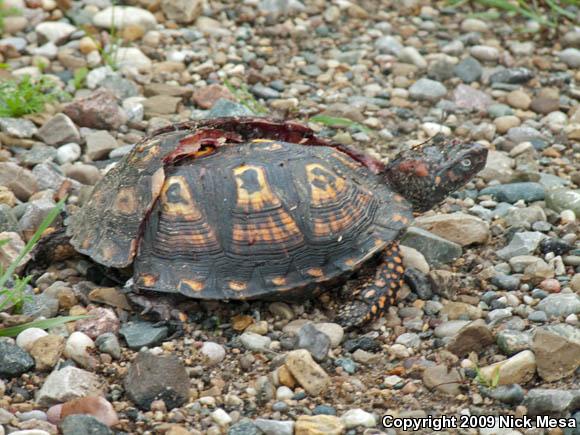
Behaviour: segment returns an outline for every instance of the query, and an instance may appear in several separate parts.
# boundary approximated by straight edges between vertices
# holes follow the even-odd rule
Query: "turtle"
[[[225,301],[258,299],[283,300],[309,297],[345,281],[373,257],[377,262],[375,278],[351,294],[336,314],[337,321],[346,328],[355,328],[379,317],[393,304],[405,272],[398,242],[415,214],[429,210],[474,177],[485,165],[488,150],[483,145],[439,137],[402,151],[386,164],[351,147],[320,137],[307,126],[295,121],[255,117],[227,117],[179,123],[159,130],[139,143],[99,181],[86,203],[67,220],[67,233],[74,248],[104,266],[121,269],[133,266],[133,294],[180,294],[189,298]]]

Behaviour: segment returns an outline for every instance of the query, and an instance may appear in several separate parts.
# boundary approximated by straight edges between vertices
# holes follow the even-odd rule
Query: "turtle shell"
[[[213,146],[206,149],[183,147],[197,130],[187,129],[162,133],[139,145],[125,160],[110,171],[96,187],[90,200],[73,219],[69,228],[74,247],[106,266],[123,267],[134,262],[134,284],[140,289],[165,292],[178,292],[190,297],[208,299],[237,299],[254,298],[305,289],[346,277],[397,237],[412,217],[411,207],[403,198],[390,190],[373,168],[349,154],[348,150],[311,139],[302,132],[296,137],[288,137],[288,128],[278,130],[280,138],[254,138],[245,130],[224,143],[212,141]],[[224,132],[203,137],[224,137]],[[240,129],[238,122],[228,125]],[[264,133],[258,128],[257,137]]]

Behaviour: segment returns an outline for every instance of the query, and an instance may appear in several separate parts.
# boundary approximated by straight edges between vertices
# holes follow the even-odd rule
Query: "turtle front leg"
[[[343,306],[340,310],[337,316],[336,321],[346,329],[351,329],[357,327],[374,320],[382,316],[389,306],[395,305],[396,297],[396,293],[403,284],[403,276],[405,272],[400,254],[398,243],[392,242],[384,251],[380,262],[377,269],[376,275],[372,284],[355,293],[353,299]]]

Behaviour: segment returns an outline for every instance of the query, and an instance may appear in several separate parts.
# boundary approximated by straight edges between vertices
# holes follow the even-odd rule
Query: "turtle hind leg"
[[[395,305],[396,297],[396,293],[403,284],[403,276],[405,271],[403,267],[398,245],[395,241],[385,249],[383,253],[377,269],[376,275],[372,283],[354,294],[351,300],[346,303],[340,310],[335,321],[346,329],[351,329],[361,326],[366,323],[377,319],[382,316],[391,305]]]

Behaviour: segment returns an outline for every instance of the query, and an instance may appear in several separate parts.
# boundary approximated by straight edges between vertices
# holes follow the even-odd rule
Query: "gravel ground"
[[[0,118],[0,238],[11,241],[0,248],[0,264],[7,266],[53,206],[55,194],[65,183],[70,191],[69,208],[82,204],[101,176],[148,133],[174,122],[258,111],[303,121],[320,114],[352,120],[349,128],[309,122],[320,135],[356,146],[385,161],[398,150],[438,134],[484,143],[490,150],[487,167],[474,180],[436,209],[419,217],[404,237],[404,262],[428,276],[414,293],[405,286],[387,316],[361,331],[347,333],[332,321],[337,304],[334,292],[300,304],[273,302],[192,304],[184,336],[172,340],[169,329],[132,314],[120,287],[108,283],[88,259],[77,257],[36,270],[22,314],[0,312],[2,327],[59,315],[94,314],[92,318],[45,331],[32,327],[13,339],[0,339],[0,435],[144,433],[187,434],[363,434],[396,433],[380,424],[382,417],[474,417],[475,427],[449,428],[447,433],[486,434],[580,434],[580,428],[502,429],[498,418],[476,420],[476,416],[553,416],[580,427],[580,248],[578,219],[580,208],[580,7],[568,6],[577,23],[563,21],[553,31],[519,18],[476,19],[468,5],[452,10],[444,1],[248,0],[236,1],[134,0],[131,6],[111,5],[108,0],[4,0],[4,5],[21,9],[21,15],[5,17],[0,41],[0,78],[46,75],[57,88],[72,95],[69,101],[50,103],[42,112],[20,118]],[[339,290],[347,294],[373,272],[371,266]],[[252,98],[241,95],[245,83]]]

